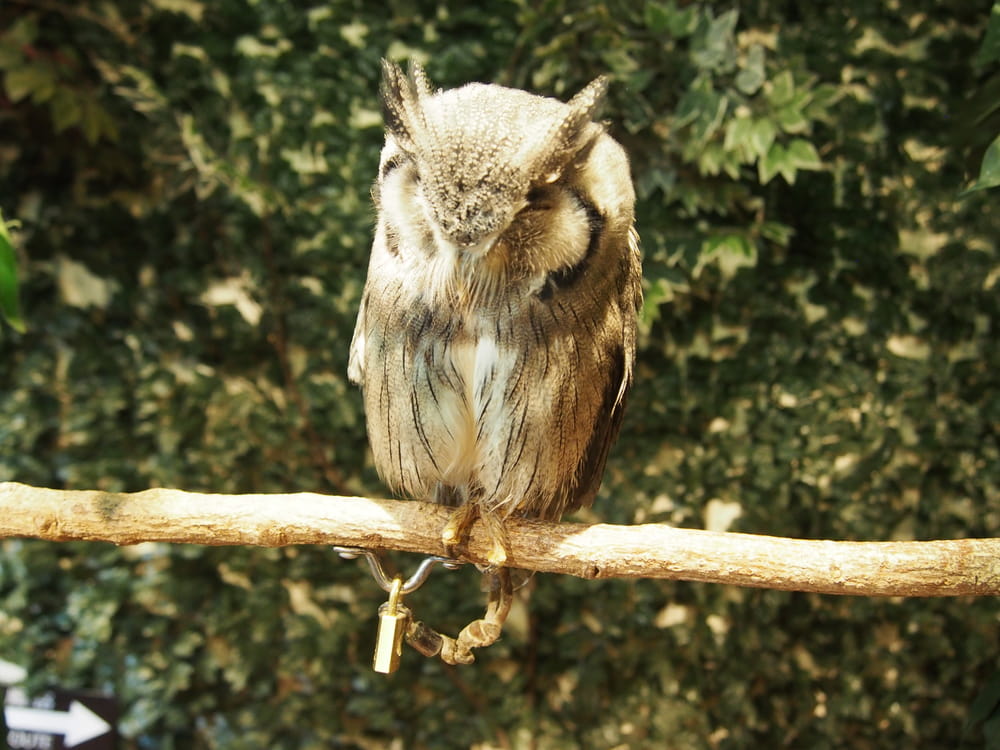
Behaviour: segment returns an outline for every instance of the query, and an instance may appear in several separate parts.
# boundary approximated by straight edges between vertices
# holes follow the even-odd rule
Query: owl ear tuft
[[[410,76],[405,75],[399,65],[383,58],[382,63],[382,78],[380,86],[380,95],[383,119],[387,130],[392,134],[403,148],[412,151],[414,144],[420,109],[420,97],[430,93],[429,82],[421,66],[415,62],[410,65]]]
[[[432,95],[433,91],[428,77],[422,65],[415,60],[410,62],[409,71],[409,78],[415,90],[417,100],[423,97]]]
[[[568,104],[576,116],[588,122],[592,120],[603,103],[607,92],[610,79],[608,75],[602,75],[592,81],[571,99]]]
[[[568,102],[566,115],[551,128],[544,140],[545,145],[541,152],[547,155],[536,171],[543,175],[558,175],[565,165],[597,136],[597,129],[590,130],[588,126],[592,123],[595,115],[603,103],[610,80],[608,76],[600,76],[587,85]]]
[[[609,76],[601,76],[595,79],[574,96],[567,104],[569,112],[559,127],[556,134],[556,149],[562,151],[575,152],[585,144],[584,133],[603,103],[607,92],[609,80]]]

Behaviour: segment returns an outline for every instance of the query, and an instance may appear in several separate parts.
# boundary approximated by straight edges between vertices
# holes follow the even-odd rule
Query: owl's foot
[[[506,527],[500,517],[491,513],[484,513],[482,517],[490,543],[490,550],[487,555],[487,559],[489,566],[488,570],[493,571],[503,568],[508,559],[508,551],[510,547],[510,542]]]
[[[503,567],[507,560],[510,547],[509,537],[501,517],[493,513],[483,512],[480,506],[473,502],[467,502],[455,510],[442,531],[441,540],[449,556],[458,557],[458,552],[467,544],[472,527],[477,519],[481,519],[484,524],[487,536],[490,541],[490,548],[487,554],[488,569],[492,571]]]
[[[509,570],[502,568],[486,576],[490,593],[487,608],[483,617],[470,623],[454,638],[438,633],[421,622],[411,622],[406,633],[407,641],[418,651],[428,657],[439,656],[447,664],[469,664],[476,660],[471,649],[489,646],[499,639],[511,607],[513,592]]]
[[[467,544],[472,526],[479,515],[479,507],[474,503],[467,502],[455,509],[441,533],[441,541],[450,557],[460,557],[460,549]]]

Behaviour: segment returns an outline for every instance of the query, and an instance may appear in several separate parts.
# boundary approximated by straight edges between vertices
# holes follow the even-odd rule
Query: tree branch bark
[[[508,523],[510,567],[589,578],[658,578],[832,594],[868,596],[929,596],[1000,595],[1000,538],[911,542],[851,542],[795,539],[675,528],[660,524],[628,526],[542,522],[513,519]],[[330,496],[311,493],[231,495],[205,494],[169,489],[152,489],[135,493],[53,490],[10,482],[0,483],[0,537],[29,537],[54,541],[87,540],[126,545],[149,541],[214,545],[285,546],[295,544],[341,545],[445,555],[439,536],[451,510],[430,503]],[[485,563],[490,544],[477,523],[464,556],[471,562]]]

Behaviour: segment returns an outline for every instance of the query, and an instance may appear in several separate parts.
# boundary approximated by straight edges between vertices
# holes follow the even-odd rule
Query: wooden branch
[[[512,567],[589,578],[659,578],[811,592],[868,596],[929,596],[1000,595],[1000,538],[912,542],[843,542],[795,539],[683,529],[657,524],[629,526],[559,523],[512,520],[507,524],[510,538],[509,563]],[[152,489],[135,493],[52,490],[9,482],[0,484],[0,537],[31,537],[54,541],[89,540],[125,545],[149,541],[198,544],[280,546],[296,544],[343,545],[445,555],[439,536],[451,510],[429,503],[330,496],[311,493],[234,495],[203,494],[170,489]],[[477,523],[469,542],[466,560],[485,563],[489,543]]]

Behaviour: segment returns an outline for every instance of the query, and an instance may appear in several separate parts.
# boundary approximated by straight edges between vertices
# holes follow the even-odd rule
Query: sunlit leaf
[[[739,90],[748,95],[752,95],[758,91],[765,81],[764,60],[764,48],[758,44],[754,44],[749,51],[746,64],[737,75],[735,81]]]
[[[795,138],[789,143],[787,149],[787,155],[793,165],[796,169],[801,169],[814,170],[822,168],[822,162],[813,144],[809,141],[799,138]]]
[[[38,95],[44,98],[51,91],[54,84],[53,72],[47,65],[30,65],[8,70],[4,76],[4,84],[8,97],[14,102]]]
[[[809,128],[809,122],[802,111],[793,103],[792,103],[781,108],[777,113],[776,120],[782,131],[786,133],[803,133]]]
[[[768,98],[775,107],[780,107],[790,102],[795,92],[794,79],[792,72],[788,70],[784,70],[771,79],[768,94]]]
[[[763,184],[767,184],[776,175],[780,173],[785,174],[787,180],[787,171],[791,167],[785,147],[779,143],[773,143],[766,155],[759,159],[758,166],[759,181]],[[794,180],[794,171],[792,175]]]
[[[769,152],[775,140],[777,133],[777,128],[771,120],[765,118],[761,118],[754,121],[750,132],[749,145],[751,153],[757,158],[765,157]]]
[[[1000,186],[1000,136],[997,136],[987,149],[983,159],[978,179],[973,185],[961,194],[963,196],[976,191]]]
[[[15,252],[7,225],[0,212],[0,315],[16,330],[23,333],[26,329],[21,313],[18,290],[16,262]]]

